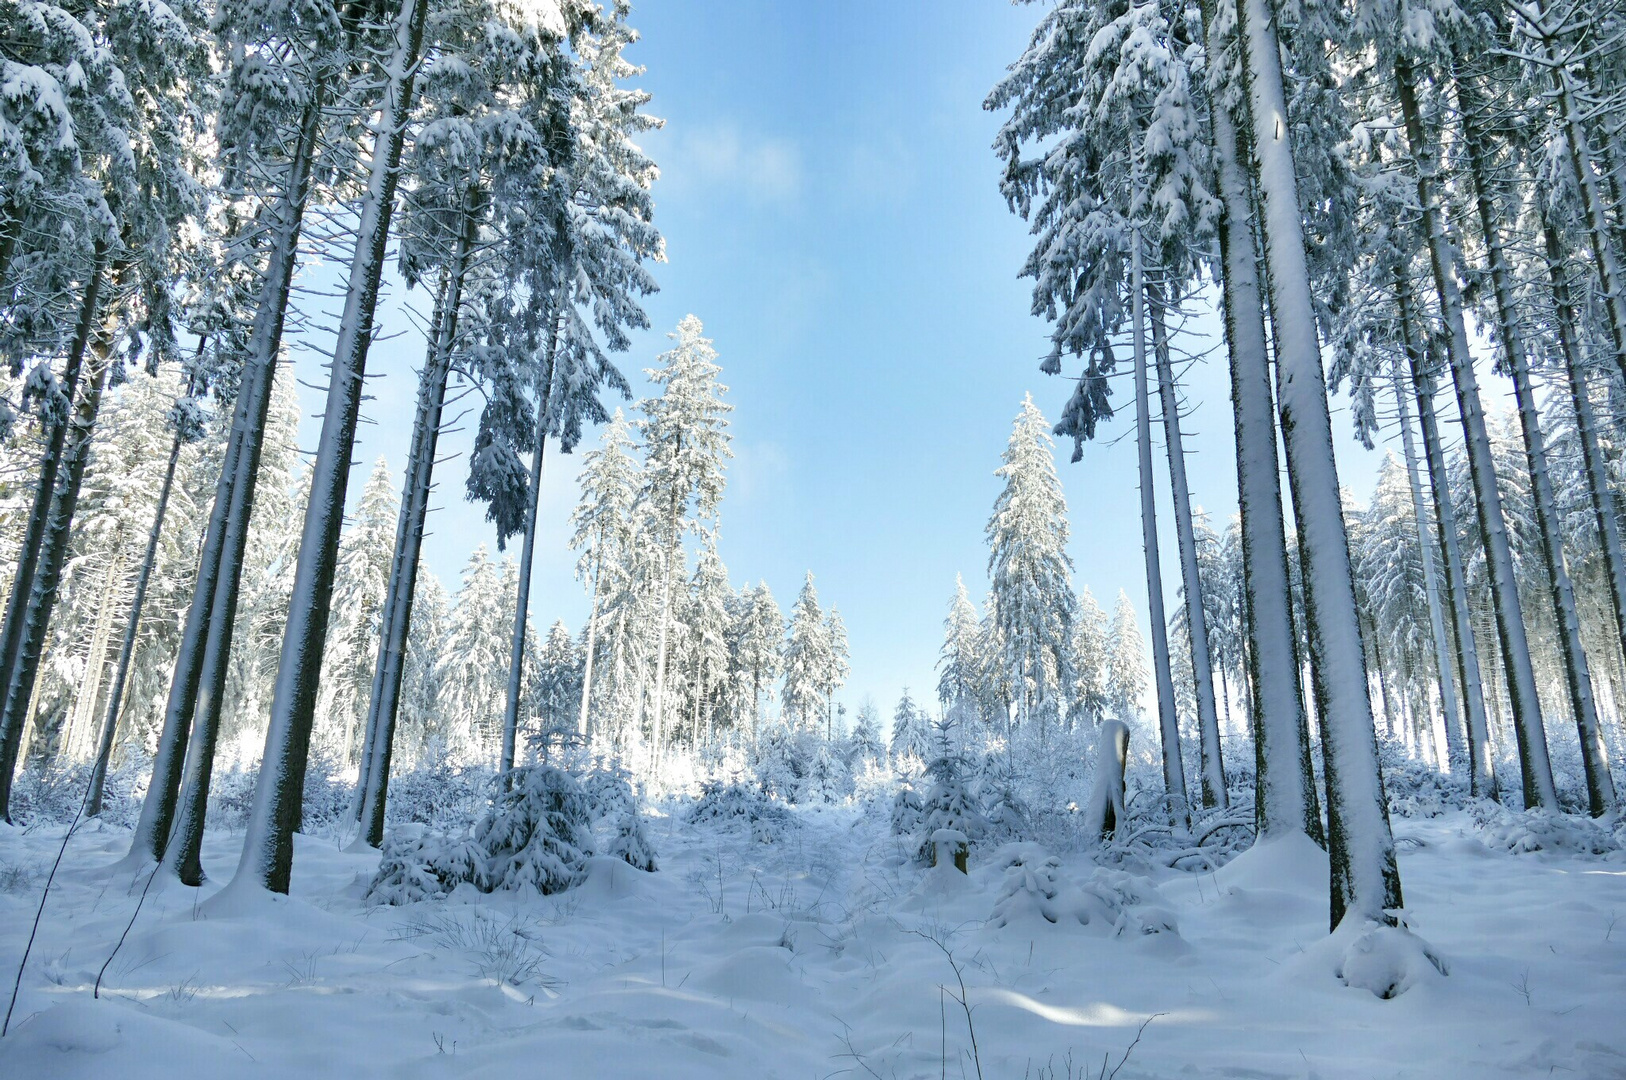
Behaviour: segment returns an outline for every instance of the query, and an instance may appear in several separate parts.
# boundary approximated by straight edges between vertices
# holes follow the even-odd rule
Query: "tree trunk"
[[[60,753],[69,763],[82,760],[91,738],[90,731],[100,701],[109,643],[119,591],[114,584],[123,573],[122,528],[115,538],[115,554],[107,575],[103,593],[86,658],[84,674],[75,691],[74,705],[60,744]]]
[[[1626,658],[1626,556],[1623,552],[1620,524],[1620,507],[1597,436],[1597,423],[1586,382],[1586,369],[1579,352],[1576,313],[1570,299],[1564,267],[1564,250],[1558,233],[1550,221],[1544,218],[1544,239],[1556,313],[1560,346],[1564,357],[1571,403],[1574,411],[1590,501],[1599,532],[1601,552],[1618,634],[1615,640],[1622,658]]]
[[[666,680],[673,569],[678,557],[677,531],[678,527],[678,509],[675,504],[671,515],[670,530],[672,539],[669,545],[663,570],[663,586],[657,655],[656,681],[652,727],[654,763],[658,769],[664,756],[664,703]]]
[[[537,391],[535,438],[528,484],[528,501],[521,557],[519,562],[516,604],[511,641],[511,648],[499,770],[506,786],[515,762],[520,699],[522,693],[526,626],[546,439],[548,431],[556,354],[562,329],[563,314],[556,314]]]
[[[1532,0],[1528,8],[1516,6],[1516,10],[1541,44],[1547,66],[1553,78],[1558,108],[1558,122],[1566,138],[1572,170],[1580,200],[1583,222],[1592,250],[1601,290],[1600,300],[1613,347],[1615,361],[1622,378],[1626,380],[1626,295],[1623,291],[1622,272],[1615,253],[1605,205],[1594,171],[1593,158],[1583,116],[1580,111],[1574,77],[1566,61],[1560,58],[1556,31],[1550,26],[1544,0]]]
[[[1581,636],[1573,583],[1567,569],[1557,505],[1548,470],[1545,439],[1539,419],[1510,275],[1488,188],[1486,150],[1476,116],[1478,104],[1468,84],[1458,80],[1459,113],[1465,137],[1479,221],[1489,257],[1501,341],[1515,393],[1542,552],[1560,647],[1560,660],[1575,717],[1592,816],[1600,816],[1614,804],[1614,791],[1595,703],[1591,675]]]
[[[4,699],[4,714],[0,724],[7,733],[17,732],[17,743],[7,741],[3,772],[6,798],[20,747],[20,736],[36,686],[40,661],[68,553],[71,528],[90,451],[90,446],[112,360],[114,327],[110,316],[91,348],[92,356],[88,382],[69,419],[63,447],[62,462],[41,542],[26,613],[17,638],[15,661]]]
[[[589,618],[584,661],[584,670],[578,724],[578,734],[585,739],[591,734],[589,726],[591,692],[597,629],[599,602],[599,570],[595,568],[591,594]]]
[[[287,626],[280,656],[265,749],[235,883],[280,893],[288,892],[294,832],[301,814],[301,801],[355,433],[398,176],[402,143],[411,113],[428,0],[406,0],[395,23],[396,45],[384,69],[388,77],[378,115],[368,184],[359,208],[356,241],[334,355],[321,434],[312,473],[310,500],[304,523]]]
[[[1165,786],[1171,817],[1177,830],[1189,830],[1190,818],[1170,664],[1157,537],[1150,426],[1145,316],[1145,291],[1142,266],[1142,241],[1138,226],[1131,231],[1132,256],[1132,308],[1140,497],[1144,555],[1147,579],[1149,621],[1153,647],[1153,664]]]
[[[1434,654],[1436,681],[1438,686],[1451,771],[1461,771],[1467,767],[1467,755],[1451,662],[1450,642],[1446,633],[1433,547],[1430,540],[1426,503],[1420,476],[1415,442],[1411,427],[1410,410],[1401,371],[1397,366],[1392,374],[1412,503],[1414,523],[1417,533]]]
[[[1241,604],[1248,714],[1255,745],[1256,769],[1255,820],[1260,837],[1302,832],[1324,843],[1310,756],[1291,610],[1286,540],[1269,361],[1248,180],[1242,168],[1246,153],[1232,112],[1222,106],[1211,109],[1218,191],[1223,209],[1218,232],[1223,267],[1222,284],[1236,446],[1243,573]],[[1214,34],[1216,0],[1203,0],[1203,20],[1213,56],[1220,53]]]
[[[1278,403],[1303,560],[1309,651],[1316,672],[1316,712],[1321,728],[1328,801],[1331,923],[1338,926],[1347,912],[1362,920],[1392,922],[1387,912],[1402,905],[1401,888],[1382,785],[1335,459],[1307,262],[1274,15],[1268,0],[1239,0],[1239,33],[1250,112],[1277,349]]]
[[[183,442],[181,430],[177,429],[172,442],[143,558],[138,570],[116,667],[108,692],[87,799],[86,816],[97,817],[101,814],[106,775],[108,771],[124,694],[139,634],[140,622],[173,487]]]
[[[381,625],[380,650],[365,730],[359,812],[364,842],[373,848],[382,844],[393,739],[398,718],[416,584],[446,390],[455,347],[462,292],[469,256],[477,236],[478,218],[470,212],[450,267],[435,325],[430,353],[420,378],[418,402],[389,583]]]
[[[1466,450],[1486,552],[1486,560],[1519,751],[1526,807],[1557,808],[1558,803],[1547,750],[1544,727],[1501,502],[1495,479],[1493,458],[1466,333],[1461,298],[1454,275],[1453,255],[1434,190],[1437,165],[1433,149],[1426,143],[1410,65],[1404,58],[1396,60],[1396,77],[1408,138],[1416,166],[1423,227],[1427,238],[1436,289],[1448,333],[1447,348],[1463,421]]]
[[[71,421],[67,415],[58,420],[42,420],[45,447],[40,458],[38,477],[17,559],[17,564],[0,633],[0,694],[12,683],[16,669],[56,489],[56,482]],[[85,286],[75,330],[58,388],[71,411],[85,355],[94,329],[109,256],[107,243],[96,241],[92,269]],[[6,708],[0,714],[0,816],[10,823],[9,798],[19,755],[26,716]]]
[[[247,409],[234,466],[236,474],[229,488],[229,504],[220,546],[220,561],[210,607],[178,810],[164,854],[164,865],[188,885],[200,885],[203,879],[200,857],[213,765],[220,724],[254,498],[275,377],[276,351],[255,349],[245,365]]]
[[[1165,313],[1164,288],[1155,281],[1147,284],[1152,341],[1163,414],[1181,570],[1200,739],[1201,804],[1206,808],[1227,808],[1228,803],[1206,622],[1180,422],[1178,396],[1174,378]]]
[[[231,430],[202,547],[192,596],[187,612],[147,794],[137,824],[128,860],[135,862],[162,860],[168,848],[203,668],[205,648],[236,483],[255,396],[255,379],[271,376],[280,347],[310,184],[312,162],[327,94],[325,82],[319,80],[302,115],[299,140],[275,208],[268,260],[258,295],[255,316],[235,405]]]
[[[1484,687],[1472,619],[1463,560],[1445,460],[1434,408],[1434,379],[1421,348],[1412,335],[1415,325],[1410,284],[1403,270],[1396,269],[1397,301],[1413,391],[1418,410],[1422,447],[1435,507],[1435,534],[1444,565],[1447,605],[1456,646],[1455,655],[1466,721],[1470,792],[1476,797],[1498,799]]]

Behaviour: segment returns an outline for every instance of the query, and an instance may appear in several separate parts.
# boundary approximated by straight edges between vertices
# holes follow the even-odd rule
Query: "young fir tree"
[[[782,663],[784,684],[781,692],[782,716],[794,727],[815,728],[824,711],[825,691],[833,661],[832,646],[814,585],[812,572],[808,572],[805,582],[793,607],[783,649]]]
[[[347,765],[357,763],[379,639],[380,618],[387,587],[399,506],[386,461],[380,457],[364,487],[351,524],[342,541],[334,588],[334,618],[330,621],[313,745],[335,760]]]
[[[1025,398],[997,473],[1005,483],[985,531],[990,549],[992,612],[1000,643],[998,662],[1014,691],[1016,714],[1011,720],[1024,727],[1035,725],[1041,735],[1063,717],[1073,679],[1072,638],[1076,609],[1071,580],[1072,562],[1065,549],[1069,538],[1066,504],[1054,464],[1048,425],[1029,397]]]
[[[1140,632],[1134,610],[1126,593],[1120,590],[1107,638],[1105,694],[1112,714],[1131,722],[1138,720],[1149,679],[1146,664],[1144,639]]]
[[[438,704],[446,748],[455,760],[470,764],[486,758],[493,747],[500,722],[508,641],[502,616],[507,606],[503,591],[503,572],[490,558],[482,545],[472,554],[463,571],[462,583],[447,621],[449,626],[437,660]]]
[[[1108,686],[1110,629],[1106,615],[1086,584],[1081,587],[1077,604],[1072,651],[1074,664],[1075,682],[1072,694],[1077,713],[1095,725],[1109,716],[1112,704]]]
[[[762,702],[770,687],[781,674],[786,624],[778,605],[765,582],[760,582],[757,586],[743,591],[730,635],[732,646],[731,664],[741,688],[741,694],[748,702],[747,711],[753,736],[760,730]]]
[[[577,729],[582,736],[591,735],[593,676],[597,653],[601,613],[607,598],[626,588],[631,569],[630,560],[634,536],[633,506],[639,492],[641,465],[633,453],[633,437],[618,408],[602,433],[600,446],[585,455],[580,476],[581,498],[571,516],[572,529],[571,546],[580,553],[575,572],[588,588],[590,606],[584,655],[583,686]]]
[[[983,661],[978,652],[981,637],[977,613],[961,578],[956,576],[956,591],[944,624],[945,634],[937,665],[939,669],[938,698],[946,714],[954,715],[960,722],[973,718],[979,718],[978,695]]]
[[[891,728],[890,753],[894,767],[898,769],[910,761],[917,767],[926,760],[931,751],[930,721],[927,715],[913,700],[906,686],[894,710]]]
[[[826,616],[824,630],[829,652],[829,658],[822,683],[825,701],[826,740],[834,741],[841,734],[836,725],[838,708],[834,700],[836,692],[840,690],[850,673],[850,655],[847,635],[844,623],[837,609],[833,605]]]
[[[716,355],[699,319],[689,314],[671,335],[677,345],[656,359],[661,366],[646,372],[664,392],[640,403],[645,417],[639,423],[645,453],[642,498],[649,506],[650,541],[660,560],[657,639],[652,708],[652,733],[657,761],[664,750],[667,728],[668,655],[678,586],[683,576],[683,536],[714,523],[725,487],[725,461],[732,456],[726,415],[733,408],[720,399],[727,388],[717,381]]]

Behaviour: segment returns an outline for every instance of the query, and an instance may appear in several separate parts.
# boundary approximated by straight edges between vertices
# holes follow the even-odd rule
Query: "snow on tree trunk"
[[[1424,492],[1422,487],[1408,401],[1401,372],[1397,366],[1393,372],[1393,382],[1414,519],[1423,571],[1425,597],[1434,652],[1435,672],[1445,728],[1450,768],[1458,772],[1467,766],[1467,753],[1463,737],[1462,721],[1450,658],[1450,642],[1446,633],[1436,565],[1429,534],[1429,525]]]
[[[300,818],[301,800],[356,425],[362,396],[366,358],[386,252],[403,139],[410,117],[429,0],[406,0],[396,18],[395,45],[382,68],[387,79],[374,127],[376,132],[366,189],[360,201],[355,245],[335,350],[286,626],[275,685],[266,743],[238,870],[230,885],[287,893],[292,859],[292,836]]]
[[[546,440],[549,424],[555,362],[563,321],[563,314],[555,317],[538,383],[534,443],[528,481],[528,493],[521,556],[519,561],[517,595],[512,632],[499,773],[506,778],[515,765],[520,700],[523,692],[526,628]]]
[[[17,639],[15,659],[4,699],[3,729],[19,733],[15,747],[8,742],[4,773],[7,783],[5,793],[9,798],[9,783],[20,749],[22,728],[33,707],[40,663],[52,614],[59,596],[59,585],[69,552],[70,533],[89,456],[91,441],[112,363],[116,315],[109,315],[91,345],[91,358],[86,385],[67,422],[60,469],[41,541],[26,614]]]
[[[86,802],[86,817],[98,817],[101,812],[106,778],[146,598],[171,495],[183,442],[183,433],[177,428],[169,453],[143,557],[138,569],[115,670],[108,690]]]
[[[1228,802],[1208,636],[1179,413],[1179,406],[1164,310],[1165,298],[1160,284],[1148,283],[1149,312],[1160,399],[1164,418],[1178,548],[1180,559],[1200,740],[1200,765],[1203,807],[1228,807]]]
[[[410,453],[404,485],[390,582],[381,619],[380,650],[366,724],[360,806],[361,838],[372,848],[382,844],[389,775],[423,538],[426,524],[433,469],[468,260],[476,237],[477,218],[469,213],[450,267],[435,323],[431,351],[421,375]]]
[[[1331,885],[1331,920],[1334,927],[1346,916],[1388,922],[1387,910],[1401,907],[1401,888],[1382,784],[1335,459],[1288,124],[1279,47],[1269,0],[1239,0],[1239,34],[1250,112],[1270,297],[1276,333],[1279,408],[1301,547],[1310,660],[1316,672],[1316,708],[1325,759]]]
[[[251,351],[244,368],[247,403],[228,502],[200,666],[192,722],[176,816],[163,855],[164,867],[189,885],[202,884],[201,850],[214,758],[222,717],[225,691],[257,480],[271,404],[277,349]],[[217,499],[226,492],[217,488]]]
[[[1133,352],[1135,368],[1134,382],[1137,414],[1137,443],[1143,546],[1148,592],[1148,617],[1152,636],[1154,676],[1165,786],[1171,817],[1178,829],[1189,829],[1189,811],[1170,663],[1157,537],[1150,425],[1145,314],[1145,293],[1141,236],[1138,227],[1131,230]]]
[[[70,425],[69,414],[96,319],[107,269],[108,251],[106,243],[98,241],[81,303],[77,323],[61,375],[54,388],[60,399],[62,413],[45,412],[45,436],[36,485],[18,552],[16,568],[0,634],[0,694],[13,682],[49,518]],[[10,823],[9,797],[20,751],[26,716],[7,707],[0,711],[0,816]],[[0,697],[0,703],[9,702],[9,697]]]
[[[1463,424],[1467,458],[1486,549],[1486,561],[1520,758],[1525,806],[1555,809],[1559,807],[1548,755],[1541,711],[1499,489],[1496,485],[1493,456],[1469,347],[1460,294],[1455,277],[1453,253],[1436,195],[1437,158],[1425,137],[1409,62],[1396,59],[1396,78],[1408,139],[1416,166],[1423,227],[1429,248],[1435,285],[1447,331],[1446,344]]]
[[[1122,720],[1106,720],[1099,725],[1095,769],[1083,824],[1085,836],[1110,839],[1124,819],[1125,771],[1127,765],[1130,729]]]
[[[583,665],[583,678],[577,730],[578,735],[585,739],[591,734],[589,728],[590,704],[600,600],[599,591],[599,574],[595,571],[591,593],[589,617]]]
[[[1419,429],[1434,502],[1436,541],[1444,563],[1447,600],[1456,647],[1455,656],[1467,725],[1470,790],[1475,797],[1498,799],[1484,686],[1474,633],[1464,566],[1444,453],[1434,409],[1434,377],[1427,367],[1424,352],[1412,337],[1415,331],[1411,286],[1403,271],[1396,270],[1396,293],[1414,397],[1418,407]]]
[[[1599,533],[1599,541],[1615,619],[1621,658],[1626,660],[1626,553],[1623,549],[1620,526],[1620,504],[1608,474],[1608,466],[1598,441],[1597,422],[1586,381],[1587,372],[1579,353],[1575,311],[1570,299],[1564,268],[1564,254],[1561,240],[1552,223],[1544,217],[1543,231],[1557,322],[1559,342],[1565,363],[1570,400],[1574,410],[1589,498]],[[1615,712],[1619,719],[1619,706],[1617,701]]]
[[[1242,616],[1248,708],[1256,755],[1255,825],[1261,838],[1300,830],[1321,843],[1323,839],[1310,756],[1290,598],[1288,562],[1273,400],[1251,204],[1240,135],[1231,111],[1221,103],[1211,110],[1218,193],[1224,206],[1219,228],[1225,322],[1235,431],[1242,555]],[[1214,42],[1215,0],[1203,3],[1205,31]]]
[[[1548,469],[1545,439],[1539,420],[1518,311],[1515,306],[1511,277],[1487,184],[1486,150],[1475,112],[1478,104],[1467,83],[1458,81],[1459,113],[1465,137],[1478,217],[1489,258],[1500,338],[1513,384],[1530,479],[1543,564],[1554,611],[1561,662],[1578,732],[1591,816],[1600,816],[1614,805],[1614,791],[1596,707],[1590,670],[1582,640],[1573,584],[1566,564],[1558,509]]]
[[[1560,57],[1558,30],[1544,0],[1529,0],[1528,4],[1512,5],[1519,18],[1541,45],[1542,57],[1538,60],[1552,75],[1558,109],[1558,121],[1568,145],[1571,168],[1580,198],[1583,223],[1589,239],[1601,288],[1599,296],[1619,372],[1626,379],[1626,283],[1612,239],[1605,203],[1597,181],[1585,121],[1580,108],[1575,77],[1569,66],[1570,57]]]
[[[238,464],[248,433],[256,379],[270,375],[280,347],[310,183],[311,168],[326,99],[326,81],[318,81],[301,117],[299,140],[271,218],[267,264],[260,285],[245,363],[234,407],[232,425],[203,542],[194,587],[183,628],[150,781],[127,859],[134,862],[160,861],[168,848],[196,706],[217,582],[221,571],[234,487],[239,475]]]

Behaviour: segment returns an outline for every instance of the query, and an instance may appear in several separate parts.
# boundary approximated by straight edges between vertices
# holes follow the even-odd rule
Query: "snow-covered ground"
[[[1491,851],[1462,812],[1430,821],[1397,821],[1409,924],[1444,961],[1448,976],[1414,963],[1408,990],[1386,1001],[1334,977],[1346,949],[1327,938],[1325,860],[1312,848],[1267,844],[1214,873],[1126,876],[1069,855],[1051,872],[1033,844],[973,853],[970,876],[914,868],[878,813],[795,811],[794,825],[766,844],[739,830],[657,816],[649,824],[662,869],[647,875],[608,858],[593,859],[586,885],[547,899],[482,896],[394,908],[365,906],[361,896],[379,857],[344,853],[331,841],[299,837],[291,899],[226,911],[208,902],[219,886],[153,888],[94,999],[91,988],[138,902],[146,876],[107,872],[129,846],[125,830],[87,829],[72,839],[26,971],[10,1037],[0,1042],[0,1076],[24,1080],[70,1077],[705,1077],[1156,1077],[1626,1077],[1626,862]],[[0,968],[9,984],[62,830],[0,828]],[[215,883],[234,869],[240,837],[210,833],[203,860]]]

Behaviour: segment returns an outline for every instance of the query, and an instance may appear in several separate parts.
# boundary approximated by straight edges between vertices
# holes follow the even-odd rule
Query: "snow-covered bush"
[[[418,825],[407,825],[392,831],[384,841],[380,867],[366,890],[366,901],[372,904],[396,906],[445,897],[461,883],[476,883],[483,877],[484,855],[467,835],[453,838]]]
[[[417,769],[391,776],[386,805],[387,821],[391,824],[419,823],[444,831],[458,831],[481,814],[488,804],[496,778],[495,771],[484,767],[460,767],[443,753],[420,763]]]
[[[1469,797],[1468,785],[1464,776],[1444,774],[1408,754],[1399,740],[1380,739],[1380,755],[1390,815],[1404,818],[1432,818],[1465,805]]]
[[[645,829],[643,816],[634,809],[629,809],[619,820],[616,833],[610,843],[607,854],[621,859],[634,868],[652,873],[658,869],[656,853]]]
[[[620,817],[637,811],[638,801],[630,782],[630,773],[618,763],[604,762],[586,772],[580,779],[582,790],[590,805],[593,818],[597,820]]]
[[[687,820],[690,824],[711,823],[748,825],[754,838],[768,842],[793,822],[787,809],[771,799],[760,787],[739,781],[725,782],[712,780],[702,783],[700,796],[689,809]]]
[[[518,766],[510,775],[510,786],[474,827],[472,838],[485,860],[483,891],[529,887],[544,895],[566,889],[578,883],[586,858],[592,854],[591,807],[579,784],[567,773],[550,765]]]
[[[1027,839],[1031,830],[1031,812],[1026,802],[1018,792],[1018,779],[1009,757],[995,749],[990,749],[983,754],[974,787],[975,793],[989,826],[989,840],[993,842],[1007,842]]]
[[[1174,913],[1163,903],[1152,881],[1117,870],[1096,867],[1082,884],[1073,884],[1062,875],[1059,861],[1034,844],[1023,844],[1012,854],[988,924],[996,928],[1038,920],[1054,925],[1087,926],[1125,938],[1164,934],[1179,935]]]
[[[924,805],[920,797],[911,784],[904,782],[893,798],[890,815],[891,830],[894,835],[903,836],[911,835],[919,830],[924,819]]]
[[[820,740],[798,792],[798,801],[806,803],[835,803],[844,800],[853,790],[852,778],[844,759],[833,751],[829,740]]]
[[[1622,838],[1602,822],[1582,816],[1551,812],[1538,809],[1516,810],[1488,801],[1478,801],[1472,808],[1473,824],[1481,840],[1489,847],[1519,854],[1545,852],[1584,856],[1606,856],[1623,850]]]
[[[72,766],[20,770],[15,777],[9,803],[12,821],[21,827],[50,822],[65,824],[72,820],[86,796],[91,770],[90,764],[77,764]],[[109,771],[104,783],[103,805],[100,820],[108,825],[132,826],[139,813],[141,797],[150,774],[150,761],[134,761]]]
[[[1006,866],[1004,879],[988,923],[998,929],[1015,923],[1030,922],[1037,918],[1052,924],[1058,923],[1066,913],[1057,902],[1061,889],[1059,860],[1038,851],[1023,851],[1014,856]]]

